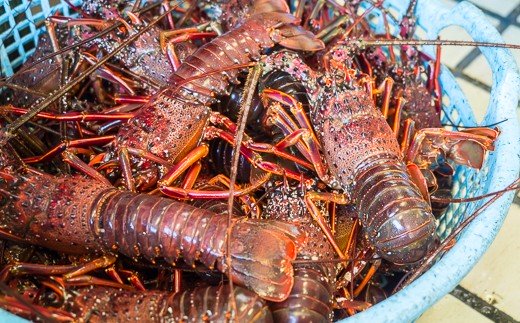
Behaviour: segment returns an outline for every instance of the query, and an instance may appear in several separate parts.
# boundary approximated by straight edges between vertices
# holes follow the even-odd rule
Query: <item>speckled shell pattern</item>
[[[0,208],[0,226],[4,229],[30,243],[40,245],[58,251],[78,254],[100,250],[102,246],[91,230],[91,216],[100,197],[115,190],[102,183],[77,177],[56,177],[36,171],[31,168],[20,174],[15,173],[18,178],[14,183],[10,181],[0,181],[0,187],[11,194]]]
[[[424,257],[433,246],[435,238],[435,220],[428,205],[409,176],[401,156],[398,143],[395,135],[383,116],[377,109],[367,90],[357,83],[355,77],[349,82],[344,80],[342,74],[327,73],[321,74],[312,70],[296,54],[283,52],[273,56],[266,62],[267,70],[280,69],[287,72],[300,81],[306,87],[311,100],[311,119],[319,140],[322,145],[322,151],[332,176],[330,183],[333,187],[344,189],[350,196],[359,211],[365,237],[382,257],[395,263],[413,263]],[[331,85],[322,85],[326,78]]]
[[[382,257],[395,263],[412,263],[424,257],[432,246],[435,235],[435,220],[428,205],[409,176],[402,160],[395,135],[380,112],[376,110],[373,102],[365,90],[357,86],[351,89],[345,86],[336,86],[331,94],[324,92],[318,101],[320,108],[313,121],[323,146],[324,155],[332,173],[343,187],[348,188],[353,200],[358,207],[363,228],[366,237]]]
[[[63,252],[74,253],[117,251],[130,257],[143,257],[150,260],[161,258],[173,264],[182,257],[184,262],[192,266],[198,260],[210,268],[226,271],[225,250],[228,233],[228,218],[224,215],[158,196],[121,191],[89,178],[65,176],[53,176],[41,173],[31,168],[23,168],[18,172],[3,168],[14,176],[15,180],[0,180],[0,189],[11,193],[0,206],[0,224],[2,228],[28,242]],[[232,218],[230,224],[233,230],[229,233],[230,247],[229,252],[232,260],[231,279],[253,290],[263,298],[279,301],[286,298],[293,285],[293,269],[291,261],[295,259],[298,246],[306,241],[306,235],[294,226],[282,222],[243,218]]]
[[[288,298],[282,302],[271,302],[269,306],[276,322],[328,322],[332,320],[332,305],[333,285],[335,281],[336,269],[334,265],[330,264],[294,264],[294,285]],[[269,219],[281,221],[299,226],[301,230],[307,232],[309,240],[301,247],[296,260],[308,260],[331,259],[336,255],[326,237],[307,210],[304,200],[305,193],[300,188],[292,187],[277,187],[267,195],[263,216]]]
[[[96,286],[80,289],[67,299],[67,305],[78,321],[99,322],[200,322],[225,322],[230,314],[230,289],[228,284],[220,286],[200,287],[177,294],[157,291],[136,292]],[[234,316],[237,322],[272,322],[272,316],[264,301],[254,293],[240,287],[235,287],[234,291],[238,312]]]
[[[244,64],[260,59],[262,49],[273,47],[275,43],[271,39],[270,30],[279,24],[295,22],[296,18],[289,14],[274,12],[253,15],[240,26],[213,40],[197,49],[192,55],[188,56],[168,82],[168,87],[161,91],[142,107],[136,116],[123,125],[118,133],[116,141],[116,147],[131,147],[145,150],[172,162],[177,161],[198,144],[209,117],[210,110],[208,104],[213,101],[213,95],[225,93],[230,81],[236,82],[236,77],[242,69],[238,68],[216,73],[214,71],[239,64]]]
[[[157,196],[120,191],[88,178],[63,176],[59,177],[29,172],[15,185],[10,187],[10,191],[16,196],[0,210],[0,218],[3,227],[32,243],[56,250],[71,253],[81,253],[106,250],[118,251],[130,257],[143,256],[151,260],[161,256],[173,264],[181,255],[186,263],[191,264],[198,260],[210,267],[214,266],[217,259],[222,258],[227,227],[227,217],[217,215],[211,212],[169,199]]]

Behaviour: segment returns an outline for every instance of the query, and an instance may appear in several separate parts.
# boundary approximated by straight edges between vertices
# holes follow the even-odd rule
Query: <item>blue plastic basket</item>
[[[406,288],[382,302],[345,321],[360,322],[402,322],[414,320],[433,304],[454,288],[479,260],[499,231],[513,198],[513,192],[503,196],[477,218],[461,235],[455,246],[427,272]],[[490,154],[483,169],[479,172],[463,167],[457,168],[453,192],[456,197],[475,196],[503,189],[519,176],[520,168],[520,126],[515,116],[520,90],[520,78],[514,58],[508,50],[499,48],[481,48],[493,73],[493,84],[487,112],[482,124],[493,124],[506,119],[500,126],[502,132],[497,143],[495,152]],[[0,1],[0,54],[2,74],[8,76],[33,53],[40,29],[35,26],[47,16],[58,10],[67,15],[71,14],[67,4],[59,0],[43,1],[14,0],[7,2]],[[435,39],[442,29],[452,25],[463,27],[474,40],[499,43],[503,42],[498,32],[486,19],[481,11],[469,3],[463,2],[449,10],[437,1],[419,0],[416,14],[420,25],[428,39]],[[445,107],[444,121],[449,120],[457,125],[477,126],[473,112],[455,79],[446,67],[442,67],[441,81],[445,98],[449,98],[449,105]],[[439,221],[438,232],[444,238],[466,217],[483,204],[486,200],[463,204],[452,204],[446,213]],[[388,0],[384,3],[400,20],[408,5],[408,0]],[[0,321],[23,320],[4,311],[0,311]],[[373,26],[379,32],[384,32],[384,25]],[[427,48],[429,54],[435,57],[433,48]],[[372,15],[382,15],[376,10]]]

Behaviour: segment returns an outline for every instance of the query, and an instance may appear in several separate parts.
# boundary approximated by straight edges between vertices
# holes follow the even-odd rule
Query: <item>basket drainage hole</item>
[[[35,44],[33,40],[31,40],[23,44],[24,50],[26,52],[28,52],[35,48]]]
[[[10,26],[8,21],[5,22],[1,24],[0,25],[0,34],[1,34],[10,29]]]
[[[19,54],[17,50],[15,49],[14,51],[9,53],[8,55],[8,59],[12,62],[16,60],[19,56]]]
[[[38,4],[36,5],[35,5],[30,9],[33,16],[37,15],[38,13],[42,12],[42,7]]]
[[[15,16],[15,22],[18,24],[23,22],[26,21],[27,17],[25,13],[23,12],[20,13]]]
[[[4,40],[4,45],[6,48],[13,44],[14,42],[15,44],[15,39],[13,35],[12,35],[8,37]]]
[[[31,30],[29,26],[27,26],[25,27],[20,30],[19,29],[19,34],[20,38],[22,38],[30,34],[31,34]]]
[[[22,4],[23,2],[20,0],[11,0],[10,2],[10,6],[12,10],[13,9]]]
[[[50,0],[49,3],[51,7],[53,7],[57,6],[61,4],[61,0]]]

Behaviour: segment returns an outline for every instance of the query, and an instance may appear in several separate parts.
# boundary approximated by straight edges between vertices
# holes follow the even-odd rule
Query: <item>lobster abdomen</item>
[[[314,268],[296,267],[294,277],[295,283],[288,298],[282,302],[269,304],[275,322],[329,322],[332,318],[332,283],[320,266],[312,266]]]
[[[230,289],[228,284],[220,286],[200,287],[177,294],[159,291],[153,291],[139,292],[95,286],[79,290],[75,296],[69,297],[66,304],[75,315],[77,319],[86,319],[90,322],[114,322],[129,321],[164,322],[192,322],[207,321],[218,322],[227,321],[231,315],[230,298]],[[254,293],[240,287],[233,287],[238,311],[233,317],[240,322],[272,322],[272,317],[265,303]]]
[[[398,160],[383,157],[378,159],[364,170],[358,173],[353,196],[360,211],[360,218],[363,225],[363,229],[368,239],[382,257],[395,263],[412,263],[425,257],[434,244],[436,224],[429,205],[412,182],[403,163]]]

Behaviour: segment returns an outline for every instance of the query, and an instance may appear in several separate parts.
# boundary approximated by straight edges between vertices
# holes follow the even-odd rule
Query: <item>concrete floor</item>
[[[508,215],[497,237],[484,256],[453,292],[443,298],[436,304],[422,315],[417,322],[421,323],[442,322],[511,322],[520,321],[520,257],[520,241],[518,237],[520,225],[520,196],[518,193]],[[472,106],[476,112],[477,121],[481,121],[486,109],[489,98],[489,87],[491,83],[491,73],[478,49],[472,48],[445,47],[443,57],[450,57],[449,61],[446,59],[442,62],[449,66],[457,77]],[[506,43],[520,44],[520,0],[471,0],[474,4],[482,9],[490,21],[501,33]],[[442,35],[442,39],[463,39],[459,30],[455,29],[446,30]],[[462,1],[450,0],[441,0],[451,7]],[[520,51],[514,49],[513,53],[520,66]],[[516,114],[520,119],[520,107]]]

